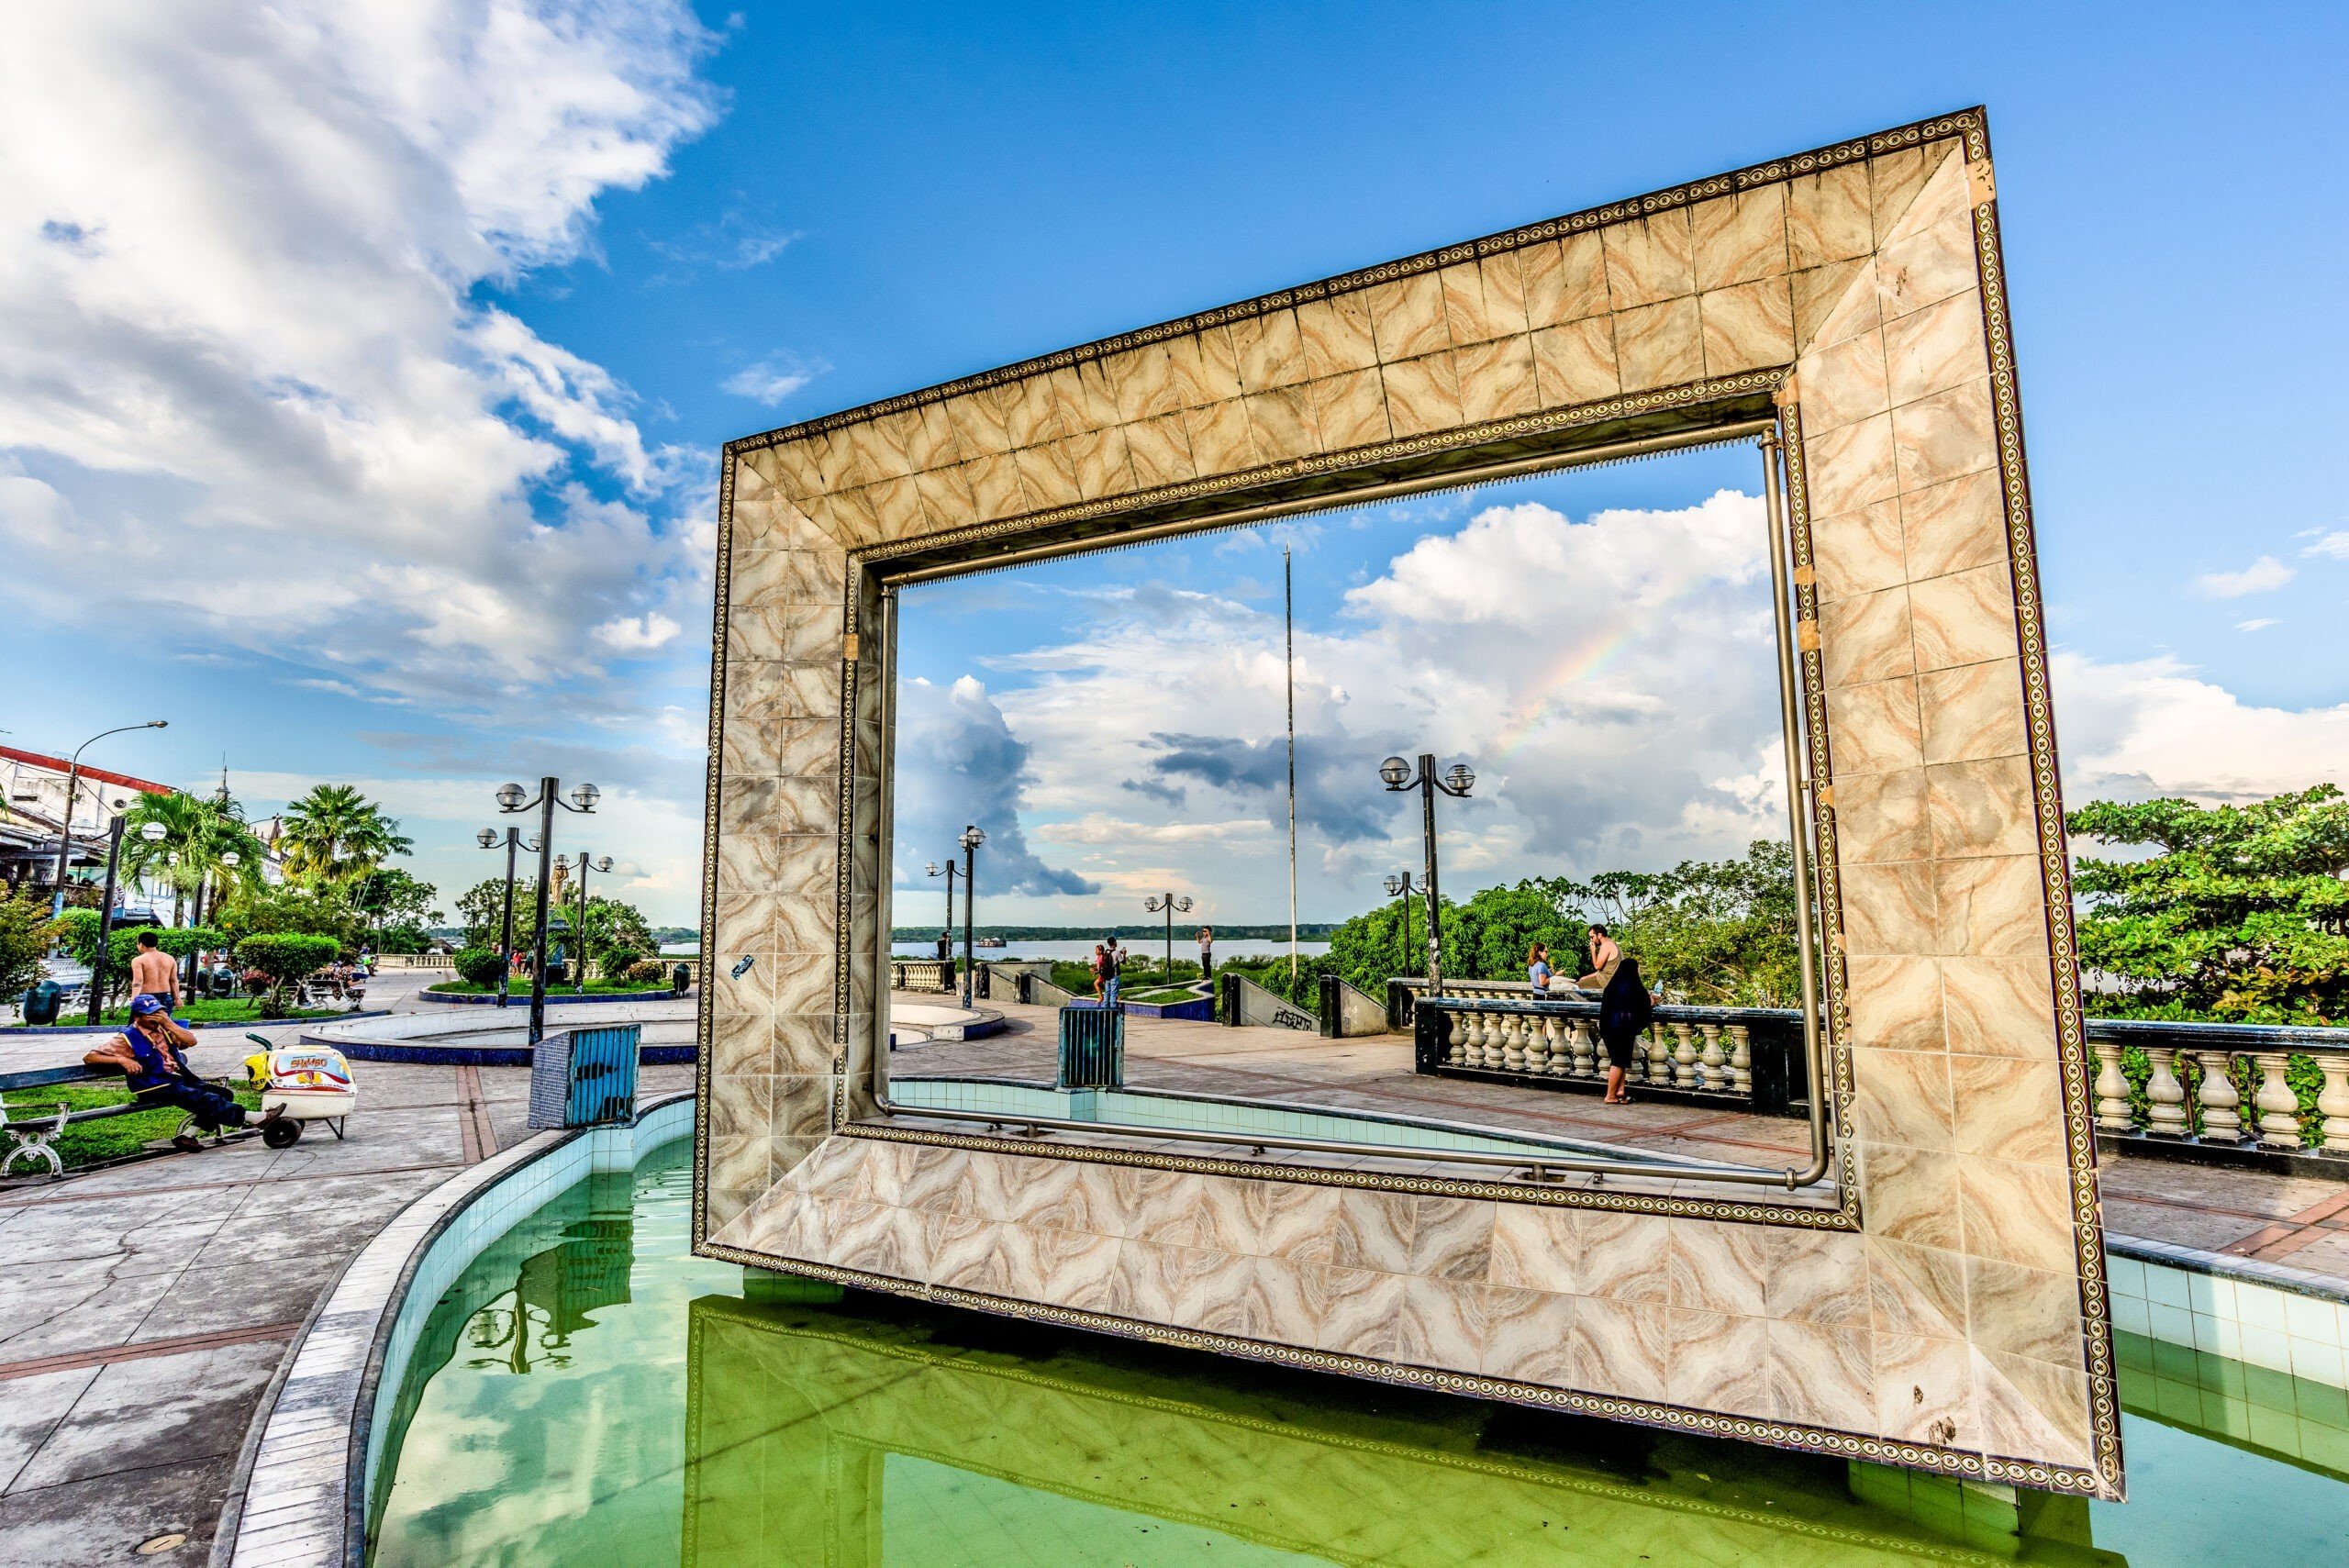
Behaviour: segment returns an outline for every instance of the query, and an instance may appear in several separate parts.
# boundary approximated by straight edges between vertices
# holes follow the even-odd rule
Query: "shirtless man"
[[[138,952],[130,963],[131,988],[135,996],[153,996],[167,1009],[177,1006],[180,1000],[178,966],[176,961],[160,951],[157,934],[151,929],[142,929],[137,937]]]

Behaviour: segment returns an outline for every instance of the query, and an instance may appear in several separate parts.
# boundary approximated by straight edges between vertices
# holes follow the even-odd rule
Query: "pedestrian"
[[[1119,984],[1124,954],[1112,933],[1107,940],[1103,949],[1104,999],[1107,1006],[1114,1009],[1118,1006]]]
[[[1213,971],[1212,952],[1213,934],[1211,927],[1203,924],[1198,929],[1197,938],[1200,968],[1202,978],[1212,978]]]
[[[165,1008],[176,1006],[180,1000],[178,966],[175,961],[160,951],[158,934],[152,929],[141,929],[136,938],[138,951],[130,964],[130,981],[134,998],[151,995]]]
[[[184,1052],[196,1043],[192,1033],[173,1019],[167,1008],[151,995],[139,995],[131,1005],[131,1020],[125,1029],[83,1058],[84,1065],[120,1070],[134,1095],[146,1103],[173,1106],[189,1112],[201,1130],[216,1133],[222,1126],[243,1127],[256,1119],[228,1092],[198,1076],[188,1067]],[[195,1137],[183,1133],[173,1138],[173,1148],[193,1151],[203,1147]],[[281,1104],[257,1118],[258,1126],[275,1122],[284,1113]]]
[[[1100,1002],[1103,998],[1107,967],[1107,960],[1103,944],[1097,942],[1090,962],[1096,1002]]]
[[[1637,960],[1618,954],[1613,974],[1605,987],[1600,1002],[1599,1031],[1608,1057],[1606,1104],[1629,1104],[1625,1080],[1636,1036],[1653,1022],[1654,1014],[1651,997],[1642,982]]]

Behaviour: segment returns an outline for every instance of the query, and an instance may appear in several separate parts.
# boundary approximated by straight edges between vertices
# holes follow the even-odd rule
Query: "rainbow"
[[[1656,612],[1667,609],[1709,578],[1704,573],[1690,571],[1665,582],[1662,592],[1627,610],[1622,625],[1568,648],[1540,677],[1531,692],[1496,732],[1497,742],[1490,753],[1494,760],[1504,762],[1557,716],[1566,695],[1580,683],[1607,669],[1634,639],[1637,628]]]

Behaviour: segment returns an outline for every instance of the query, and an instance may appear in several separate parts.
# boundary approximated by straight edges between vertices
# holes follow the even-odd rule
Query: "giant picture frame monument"
[[[1970,109],[1261,297],[729,444],[724,454],[718,552],[695,1246],[704,1255],[964,1306],[1315,1368],[2058,1491],[2120,1496],[2119,1421],[2041,603],[1987,118]],[[1816,1193],[1624,1181],[1541,1184],[1486,1168],[1381,1170],[1280,1151],[1055,1136],[1040,1141],[892,1110],[875,1095],[885,1053],[893,585],[1092,543],[1109,544],[1761,428],[1782,486],[1824,973],[1831,1166]]]

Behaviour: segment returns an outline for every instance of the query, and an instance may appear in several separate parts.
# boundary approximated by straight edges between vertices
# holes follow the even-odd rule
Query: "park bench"
[[[51,1178],[63,1175],[63,1162],[52,1145],[55,1139],[71,1125],[164,1107],[161,1102],[137,1094],[120,1104],[76,1109],[60,1102],[51,1106],[0,1104],[0,1129],[8,1139],[8,1147],[0,1153],[0,1177],[5,1177],[18,1158],[47,1162]],[[0,1073],[0,1097],[19,1090],[67,1085],[116,1084],[124,1081],[118,1070],[76,1065]],[[184,1116],[173,1137],[188,1129],[194,1118]],[[226,1128],[212,1135],[215,1144],[226,1140]]]

